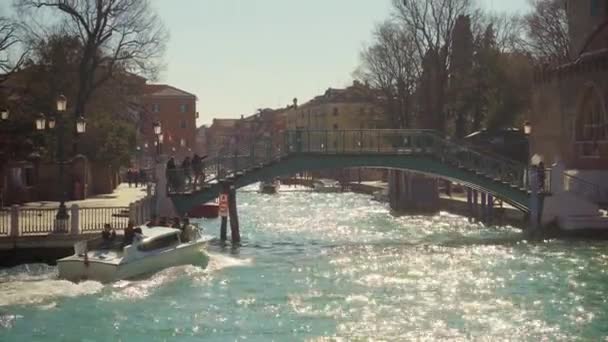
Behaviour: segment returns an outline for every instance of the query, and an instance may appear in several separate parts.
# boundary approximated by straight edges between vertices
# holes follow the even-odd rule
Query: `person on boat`
[[[146,224],[147,227],[153,227],[158,226],[158,219],[156,215],[152,215],[151,220],[148,222]]]
[[[124,237],[122,245],[123,247],[132,244],[135,233],[134,229],[134,225],[132,221],[129,221],[127,226],[124,230]]]
[[[182,220],[182,224],[180,228],[181,232],[180,236],[180,240],[183,242],[189,242],[190,240],[190,232],[191,228],[188,216],[185,216]]]
[[[161,217],[158,225],[162,227],[166,227],[168,226],[167,222],[167,218],[165,217]]]
[[[174,217],[173,219],[173,223],[171,227],[172,228],[181,229],[180,221],[179,217]]]
[[[110,247],[116,238],[116,231],[112,228],[110,224],[106,223],[102,232],[102,245],[105,247]]]

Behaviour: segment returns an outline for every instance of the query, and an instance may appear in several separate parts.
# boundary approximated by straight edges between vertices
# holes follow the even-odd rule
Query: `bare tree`
[[[523,28],[525,36],[524,48],[529,51],[538,61],[562,64],[571,60],[569,34],[567,16],[563,0],[529,0],[533,10],[523,18]]]
[[[409,127],[411,123],[411,117],[412,99],[420,72],[420,59],[417,54],[412,36],[392,21],[387,21],[377,27],[374,33],[374,41],[372,45],[362,51],[361,56],[362,64],[356,74],[374,88],[381,90],[385,96],[386,109],[389,113],[394,124],[400,127]]]
[[[16,0],[17,8],[24,12],[42,17],[49,14],[59,19],[61,30],[80,38],[82,51],[78,64],[78,86],[76,99],[73,111],[76,116],[85,114],[87,104],[96,90],[119,72],[127,72],[152,77],[158,73],[168,34],[160,19],[150,6],[147,0]],[[48,21],[46,27],[57,27],[57,22]]]
[[[452,47],[452,33],[456,22],[459,16],[468,14],[471,10],[471,0],[393,0],[393,5],[396,11],[396,18],[406,31],[411,32],[413,42],[418,54],[424,60],[423,85],[422,91],[428,93],[421,96],[425,98],[421,115],[425,118],[421,124],[430,128],[444,130],[445,119],[444,114],[446,99],[446,89],[449,75],[450,51]]]
[[[23,64],[26,54],[23,50],[20,52],[18,46],[21,40],[19,38],[17,24],[8,18],[0,17],[0,83],[4,81]]]

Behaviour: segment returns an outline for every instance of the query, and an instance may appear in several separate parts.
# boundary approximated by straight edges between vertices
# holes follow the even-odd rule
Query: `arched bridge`
[[[175,180],[180,177],[169,175],[169,195],[177,211],[183,214],[198,205],[217,198],[225,181],[232,183],[238,188],[260,181],[307,171],[361,167],[399,169],[430,175],[449,180],[492,194],[524,212],[529,212],[529,189],[525,165],[477,150],[471,147],[447,140],[435,132],[427,130],[339,130],[324,131],[299,130],[286,132],[278,137],[258,137],[248,142],[246,147],[232,147],[233,154],[206,160],[203,165],[208,178],[205,183],[196,189],[188,189]]]

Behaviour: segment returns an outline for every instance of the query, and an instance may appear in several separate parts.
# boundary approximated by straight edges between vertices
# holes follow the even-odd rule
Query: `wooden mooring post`
[[[233,246],[240,244],[241,240],[239,223],[238,216],[236,194],[236,188],[232,183],[229,188],[228,199],[228,205],[230,220],[231,234],[231,238]]]
[[[228,183],[223,182],[222,185],[222,192],[220,193],[219,204],[219,214],[221,218],[220,235],[220,239],[223,244],[227,241],[227,232],[228,210],[228,197],[229,187]]]

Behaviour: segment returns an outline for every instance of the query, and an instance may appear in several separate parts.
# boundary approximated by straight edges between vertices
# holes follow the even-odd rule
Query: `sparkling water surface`
[[[91,281],[75,284],[57,279],[56,268],[44,265],[27,265],[0,271],[0,341],[256,341],[447,340],[602,341],[608,336],[608,242],[551,240],[539,243],[527,243],[517,230],[469,224],[464,218],[446,214],[429,217],[392,217],[385,205],[371,200],[368,196],[352,194],[324,194],[284,191],[274,197],[245,191],[239,194],[239,210],[244,246],[238,250],[224,249],[216,244],[209,246],[210,264],[206,269],[190,266],[166,269],[144,280],[124,281],[106,285]],[[203,221],[206,233],[219,236],[219,221]]]

